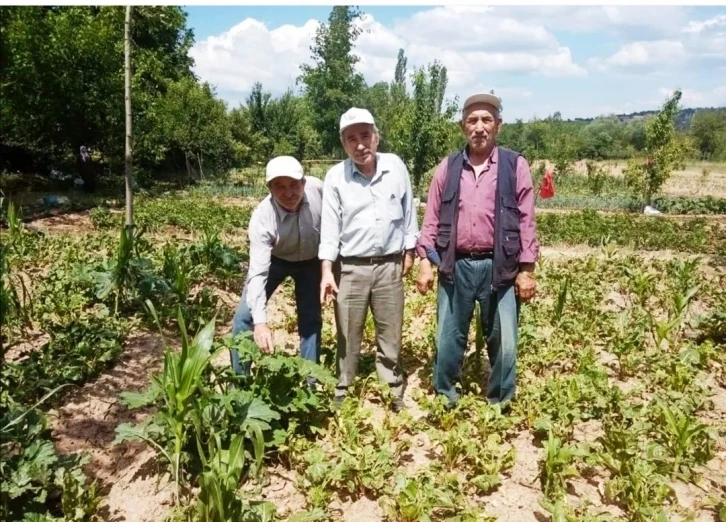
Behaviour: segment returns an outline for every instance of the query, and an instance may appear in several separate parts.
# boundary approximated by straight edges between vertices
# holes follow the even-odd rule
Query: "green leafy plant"
[[[590,453],[585,445],[573,445],[565,443],[550,431],[544,446],[545,454],[540,464],[540,481],[545,498],[556,499],[562,497],[565,491],[566,480],[571,477],[579,475],[576,465],[575,459],[585,457]]]

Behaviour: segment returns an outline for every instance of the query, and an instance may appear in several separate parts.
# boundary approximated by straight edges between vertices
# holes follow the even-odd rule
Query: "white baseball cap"
[[[278,156],[269,161],[266,167],[266,183],[268,183],[272,180],[279,177],[289,177],[300,181],[304,176],[303,168],[298,160],[291,156]]]
[[[374,119],[371,113],[365,109],[353,107],[347,111],[341,116],[340,123],[340,131],[341,135],[345,128],[355,124],[364,123],[372,125],[376,125]]]
[[[462,112],[466,110],[470,105],[477,103],[485,103],[494,106],[500,113],[502,110],[502,100],[498,97],[493,94],[485,93],[479,93],[469,96],[465,101],[462,110]]]

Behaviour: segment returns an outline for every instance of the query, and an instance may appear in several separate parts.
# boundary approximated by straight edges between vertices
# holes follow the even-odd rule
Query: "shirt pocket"
[[[393,221],[403,221],[403,211],[401,198],[400,198],[395,194],[392,193],[388,198],[387,206],[388,208],[388,214],[389,218]]]

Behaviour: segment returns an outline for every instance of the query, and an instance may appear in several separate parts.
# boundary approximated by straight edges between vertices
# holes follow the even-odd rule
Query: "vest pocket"
[[[446,249],[449,243],[452,229],[452,225],[445,223],[439,223],[435,244],[438,248],[442,249]]]
[[[520,238],[518,234],[516,235],[512,233],[504,232],[502,239],[503,249],[505,253],[508,257],[512,256],[516,256],[520,254],[521,249],[521,245]]]
[[[520,227],[519,228],[520,211],[519,211],[516,199],[512,197],[502,197],[501,213],[503,229],[504,232],[510,235],[515,234],[518,236]]]

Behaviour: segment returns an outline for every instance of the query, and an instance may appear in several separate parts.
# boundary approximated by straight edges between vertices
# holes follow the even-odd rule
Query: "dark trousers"
[[[321,305],[319,296],[321,275],[321,262],[316,257],[310,260],[294,262],[284,260],[272,256],[268,277],[265,289],[267,302],[278,287],[287,277],[291,277],[295,284],[295,295],[298,323],[298,331],[300,338],[300,355],[305,359],[318,363],[320,355],[320,342],[322,323]],[[247,287],[246,285],[233,320],[233,335],[253,330],[254,326],[251,312],[246,302]],[[231,350],[231,362],[236,373],[247,373],[245,368],[241,366],[238,350]]]

